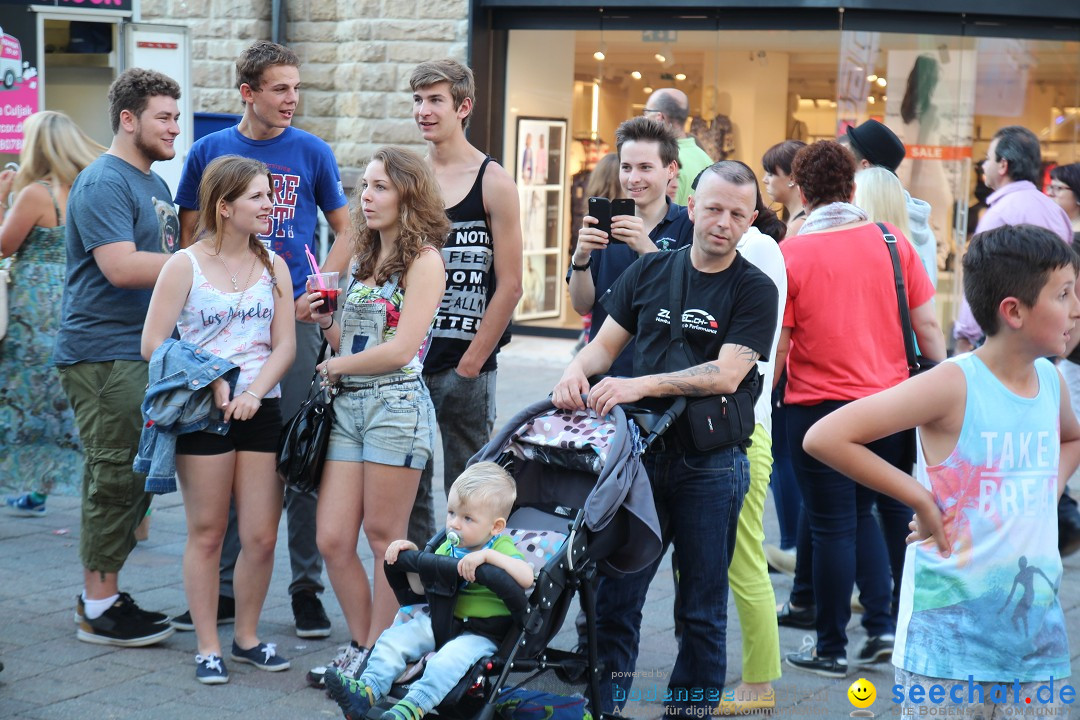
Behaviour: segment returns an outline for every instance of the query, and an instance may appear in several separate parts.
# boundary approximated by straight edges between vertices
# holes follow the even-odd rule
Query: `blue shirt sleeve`
[[[181,209],[199,210],[198,197],[198,189],[206,165],[202,151],[205,144],[197,141],[190,150],[184,164],[176,195],[176,203]]]

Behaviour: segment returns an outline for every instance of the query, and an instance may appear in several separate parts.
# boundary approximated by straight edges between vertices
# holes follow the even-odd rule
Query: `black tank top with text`
[[[454,206],[446,209],[446,213],[451,222],[451,228],[442,251],[446,275],[446,289],[433,327],[430,346],[424,361],[424,372],[437,372],[456,367],[475,335],[496,287],[493,259],[493,245],[483,200],[483,179],[485,171],[492,158],[486,157],[482,164],[472,187],[463,200]],[[507,327],[491,355],[485,361],[481,372],[495,370],[497,350],[510,341],[510,333]]]

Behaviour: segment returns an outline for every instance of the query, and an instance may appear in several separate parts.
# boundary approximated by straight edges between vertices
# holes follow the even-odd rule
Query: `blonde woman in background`
[[[0,479],[30,479],[32,491],[6,499],[5,508],[11,514],[38,518],[46,513],[45,499],[57,480],[76,484],[82,474],[82,457],[73,412],[50,359],[60,320],[60,309],[66,270],[65,224],[68,193],[76,176],[105,150],[88,137],[66,114],[44,110],[27,118],[23,124],[24,141],[18,172],[9,169],[0,173],[0,258],[13,263],[8,294],[9,322],[7,335],[0,343]]]
[[[911,235],[906,199],[903,187],[898,177],[886,168],[874,166],[858,171],[855,176],[855,189],[854,204],[865,211],[872,222],[883,222],[893,224],[906,239]]]

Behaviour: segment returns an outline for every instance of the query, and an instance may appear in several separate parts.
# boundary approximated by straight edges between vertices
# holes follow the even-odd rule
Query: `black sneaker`
[[[801,649],[797,652],[786,654],[786,663],[790,666],[822,676],[832,678],[844,678],[848,673],[848,664],[846,658],[840,657],[829,658],[816,656],[816,642],[812,636],[807,636]]]
[[[865,643],[856,655],[855,660],[856,664],[861,665],[872,664],[890,658],[894,647],[894,635],[890,634],[885,635],[869,637]]]
[[[779,626],[799,628],[802,629],[814,629],[816,626],[816,611],[814,606],[810,606],[805,608],[795,608],[791,606],[790,601],[784,603],[780,610],[777,613],[777,622]]]
[[[92,619],[83,616],[77,631],[77,639],[81,641],[96,644],[124,647],[139,647],[155,644],[171,636],[175,631],[170,625],[152,622],[143,611],[139,609],[126,593],[122,593],[119,599],[98,618]]]
[[[232,624],[235,620],[235,599],[220,594],[218,598],[217,621],[218,625]],[[172,627],[181,631],[194,631],[194,626],[189,609],[181,614],[171,619],[171,623]]]
[[[300,590],[292,595],[291,601],[295,622],[297,636],[303,638],[325,638],[331,634],[331,623],[325,612],[321,602],[315,593],[309,590]]]
[[[163,613],[142,610],[135,602],[129,593],[120,593],[120,598],[135,609],[136,612],[141,614],[149,621],[156,624],[168,624],[172,620],[169,616]],[[76,596],[77,603],[74,618],[75,624],[80,624],[84,618],[85,614],[85,603],[81,593]]]

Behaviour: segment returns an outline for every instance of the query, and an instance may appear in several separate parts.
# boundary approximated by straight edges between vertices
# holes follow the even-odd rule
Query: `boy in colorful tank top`
[[[988,337],[985,345],[879,394],[854,402],[814,425],[803,442],[809,453],[863,484],[890,495],[916,509],[905,562],[895,649],[896,682],[890,697],[906,713],[918,713],[916,706],[970,718],[1066,713],[1074,691],[1063,682],[1071,673],[1065,618],[1058,597],[1062,572],[1053,513],[1066,481],[1080,461],[1080,428],[1050,358],[1063,354],[1080,312],[1075,286],[1080,259],[1052,232],[1031,225],[1003,226],[976,236],[963,260],[965,295]],[[917,429],[918,460],[915,479],[879,460],[864,445],[879,438],[912,427]]]

